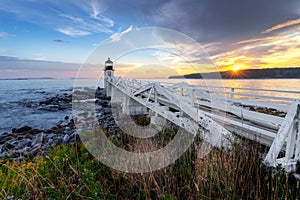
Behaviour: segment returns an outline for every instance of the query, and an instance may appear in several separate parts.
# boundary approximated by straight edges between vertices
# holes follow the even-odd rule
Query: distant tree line
[[[220,78],[225,79],[274,79],[278,78],[291,79],[295,79],[300,78],[300,67],[296,68],[277,68],[255,69],[250,69],[240,70],[236,72],[232,71],[215,72],[207,73],[197,73],[189,74],[181,76],[171,76],[168,78],[173,79],[179,79],[183,78],[192,79],[216,79]]]

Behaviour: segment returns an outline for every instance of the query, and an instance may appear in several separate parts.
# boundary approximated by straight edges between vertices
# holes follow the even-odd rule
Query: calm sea
[[[51,79],[36,79],[32,80],[0,80],[0,134],[4,132],[11,132],[11,128],[17,128],[26,125],[36,128],[43,129],[50,128],[55,125],[58,121],[63,120],[65,116],[71,117],[72,111],[70,110],[66,111],[48,112],[43,110],[39,110],[34,107],[26,107],[25,104],[29,102],[33,103],[37,103],[47,98],[52,97],[58,94],[62,94],[66,93],[71,94],[74,82],[72,79],[63,80]],[[199,80],[153,79],[149,81],[157,81],[175,83],[184,81],[192,84],[205,86],[206,85],[234,87],[258,88],[280,90],[291,90],[300,91],[300,79],[279,79],[247,80]],[[285,94],[284,97],[300,98],[300,96],[296,94]],[[95,81],[85,80],[86,86]]]

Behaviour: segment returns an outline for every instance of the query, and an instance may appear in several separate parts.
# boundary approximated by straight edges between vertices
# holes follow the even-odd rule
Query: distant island
[[[167,78],[171,79],[184,79],[182,78],[191,79],[216,79],[220,78],[225,79],[281,79],[279,78],[286,79],[296,79],[300,78],[300,67],[296,68],[277,68],[255,69],[248,69],[236,71],[230,71],[232,70],[219,72],[202,73],[198,73],[188,74],[180,76],[171,76]]]
[[[6,78],[0,79],[1,80],[27,80],[42,79],[54,79],[56,78],[46,77],[42,77],[40,78]]]

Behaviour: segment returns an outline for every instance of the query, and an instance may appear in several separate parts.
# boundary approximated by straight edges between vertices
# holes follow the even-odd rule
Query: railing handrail
[[[254,88],[250,88],[244,87],[246,88],[241,87],[237,87],[221,86],[209,86],[197,85],[185,83],[187,84],[191,87],[197,87],[204,88],[202,87],[209,88],[217,88],[230,89],[234,88],[236,90],[246,90],[259,91],[270,92],[285,93],[300,94],[300,91],[292,90],[276,90],[272,89]],[[154,83],[154,81],[135,79],[136,80],[142,83]],[[168,85],[174,85],[174,83],[166,82],[159,81],[159,83],[165,84]],[[121,78],[127,80],[131,80],[133,79],[125,78]],[[183,83],[185,82],[180,82]]]
[[[229,100],[234,101],[234,99],[240,99],[234,97],[235,95],[240,97],[259,98],[254,100],[256,101],[263,100],[270,99],[275,100],[292,102],[296,100],[300,99],[300,98],[295,98],[279,96],[274,96],[258,94],[254,94],[242,92],[237,92],[234,90],[239,90],[258,91],[284,93],[296,94],[300,94],[300,91],[284,90],[263,89],[257,88],[244,88],[238,87],[218,86],[209,86],[193,85],[186,83],[182,82],[180,82],[186,84],[184,85],[178,86],[177,90],[183,89],[183,91],[186,90],[197,90],[202,92],[206,92],[212,94],[219,94],[230,95],[232,96],[225,99]],[[138,82],[142,85],[150,84],[151,83],[155,83],[155,82],[147,80],[138,80]],[[204,88],[227,89],[231,89],[231,91],[221,90],[210,90],[200,89],[202,88],[206,87]],[[159,82],[159,83],[164,84],[170,86],[174,85],[174,83],[163,82]],[[132,83],[133,79],[122,78],[123,80],[129,82],[127,83]],[[136,80],[135,83],[137,83]]]
[[[255,88],[247,88],[237,87],[233,87],[223,86],[225,87],[219,86],[207,86],[210,88],[220,88],[229,89],[234,88],[236,90],[249,90],[258,91],[271,92],[286,93],[300,94],[300,91],[290,90],[277,90],[271,89]],[[196,85],[194,86],[199,87],[208,87],[206,86]]]
[[[235,92],[235,90],[246,90],[259,91],[272,92],[291,93],[296,94],[300,94],[300,91],[280,90],[258,89],[260,88],[241,88],[216,86],[204,86],[188,85],[191,87],[180,87],[180,86],[176,89],[181,89],[179,88],[186,89],[190,89],[197,90],[203,91],[209,93],[215,93],[226,94],[242,96],[249,97],[254,97],[266,99],[271,98],[274,100],[293,101],[300,99],[300,98],[285,97],[279,96],[262,95],[258,94],[252,94],[241,92]],[[209,90],[201,89],[201,87],[210,88],[230,89],[232,90],[233,88],[233,93],[231,90],[230,92],[223,90]]]
[[[287,171],[291,171],[296,169],[297,163],[300,159],[300,146],[298,142],[300,126],[298,122],[300,118],[300,98],[293,98],[237,92],[235,90],[274,92],[300,94],[300,91],[282,90],[274,90],[254,88],[241,88],[214,86],[208,86],[208,88],[215,88],[230,89],[230,92],[223,90],[208,90],[200,89],[204,87],[187,84],[174,84],[165,86],[159,82],[142,81],[138,81],[130,79],[124,79],[121,81],[107,79],[111,84],[127,95],[156,113],[182,127],[186,130],[194,133],[191,124],[183,124],[184,121],[179,117],[181,114],[176,115],[169,109],[163,107],[173,108],[184,116],[188,116],[200,126],[214,134],[219,133],[224,136],[230,135],[229,129],[240,130],[239,134],[252,140],[256,140],[256,135],[263,139],[262,144],[269,144],[271,146],[263,163],[274,167],[278,164],[282,164]],[[240,98],[235,98],[233,95],[253,97],[264,99],[290,101],[288,107],[284,109],[284,115],[277,116],[273,116],[271,112],[260,112],[240,106],[234,102],[242,101]],[[272,102],[264,102],[257,99],[252,100],[250,99],[244,99],[252,104],[259,103],[264,107],[272,108]],[[279,154],[285,147],[285,156],[279,159]],[[212,95],[217,97],[216,101],[212,101],[208,95]],[[224,128],[223,122],[233,126]],[[275,107],[282,106],[281,102],[277,102]],[[206,110],[208,109],[213,110],[217,109],[217,112],[211,112]],[[224,94],[226,96],[217,95],[215,93]],[[149,102],[150,97],[154,103]],[[227,113],[232,116],[226,117]],[[242,105],[248,105],[243,102]],[[204,99],[196,99],[200,97]],[[118,81],[120,85],[116,84]]]

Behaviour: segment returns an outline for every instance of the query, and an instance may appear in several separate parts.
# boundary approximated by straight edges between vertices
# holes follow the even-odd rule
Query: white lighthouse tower
[[[110,59],[109,57],[108,59],[105,63],[104,76],[104,87],[106,94],[107,97],[111,97],[112,89],[112,85],[107,81],[112,81],[113,77],[114,79],[114,74],[113,63]]]

